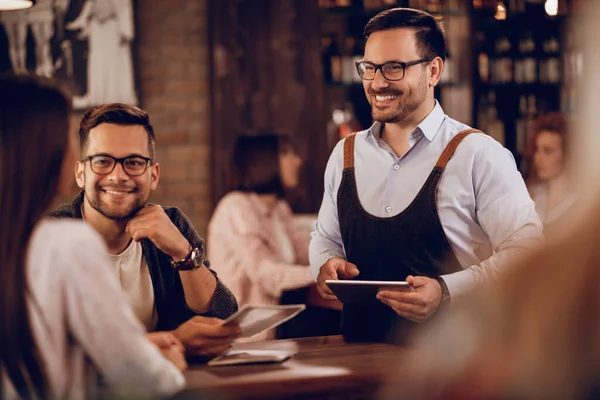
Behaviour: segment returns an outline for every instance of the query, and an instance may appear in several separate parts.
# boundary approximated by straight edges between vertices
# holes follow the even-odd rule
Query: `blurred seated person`
[[[471,294],[470,300],[453,307],[443,321],[420,338],[414,359],[402,361],[411,366],[411,376],[402,376],[411,382],[410,399],[513,399],[600,399],[600,322],[599,313],[600,249],[597,239],[600,235],[600,197],[595,211],[582,213],[583,218],[578,217],[574,228],[570,227],[548,242],[543,249],[505,270],[494,284]],[[395,399],[397,394],[391,386],[378,399]],[[392,371],[406,370],[394,367]]]
[[[309,287],[315,283],[309,272],[308,249],[310,236],[295,224],[291,208],[284,198],[285,190],[297,187],[302,162],[288,137],[270,133],[240,136],[234,146],[230,182],[233,191],[224,196],[217,206],[209,224],[207,246],[208,253],[219,276],[235,295],[240,308],[246,305],[270,305],[284,303],[305,303]],[[278,338],[335,334],[339,332],[339,311],[308,306],[303,313],[280,327]],[[276,334],[272,331],[255,336],[253,340],[272,339]]]
[[[0,222],[0,334],[0,399],[156,398],[170,396],[183,387],[184,378],[179,369],[186,369],[183,345],[171,334],[166,332],[147,334],[119,286],[119,280],[108,259],[105,243],[97,233],[80,221],[43,218],[56,197],[68,193],[73,180],[72,167],[76,157],[75,140],[68,135],[72,100],[51,83],[26,77],[0,79]],[[103,385],[97,385],[101,377]]]
[[[555,112],[539,117],[536,122],[531,140],[532,154],[532,166],[528,183],[530,194],[535,203],[536,211],[545,226],[553,222],[563,215],[575,201],[576,197],[572,189],[567,167],[567,160],[569,145],[569,131],[568,124],[563,114]]]

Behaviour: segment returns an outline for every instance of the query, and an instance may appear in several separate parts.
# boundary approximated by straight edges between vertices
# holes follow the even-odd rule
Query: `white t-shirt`
[[[110,389],[120,395],[130,398],[167,397],[184,387],[184,378],[180,371],[170,362],[163,357],[157,348],[144,337],[145,330],[134,314],[121,288],[109,261],[104,243],[98,234],[81,222],[70,220],[45,220],[38,225],[30,241],[27,257],[27,275],[33,299],[29,302],[32,321],[32,330],[43,360],[51,393],[49,398],[80,399],[97,395],[97,383],[99,374]],[[4,397],[9,399],[16,398],[14,390],[5,376],[6,383]]]
[[[146,261],[144,257],[141,243],[132,240],[128,247],[121,253],[117,255],[108,254],[119,277],[122,289],[132,306],[135,315],[145,326],[148,331],[152,331],[156,326],[158,319],[154,302],[154,293],[149,269]]]

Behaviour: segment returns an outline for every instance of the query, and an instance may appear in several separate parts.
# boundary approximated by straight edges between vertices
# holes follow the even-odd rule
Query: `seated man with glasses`
[[[527,251],[542,240],[542,226],[511,153],[495,140],[446,115],[433,94],[443,72],[446,49],[444,33],[439,22],[427,12],[406,8],[396,8],[381,12],[370,20],[364,30],[366,41],[364,59],[355,63],[375,122],[369,129],[349,136],[338,144],[330,157],[325,174],[325,193],[310,247],[311,272],[317,280],[319,290],[324,299],[336,299],[326,283],[328,279],[408,281],[411,291],[381,290],[371,302],[344,304],[342,319],[342,333],[348,340],[405,341],[416,325],[431,318],[438,309],[458,300],[473,287],[493,277],[508,262]]]
[[[79,131],[82,159],[76,163],[75,172],[77,184],[82,190],[70,205],[64,205],[52,213],[53,217],[81,219],[96,230],[106,241],[110,257],[120,278],[122,289],[130,300],[136,315],[150,331],[171,331],[184,345],[190,355],[210,356],[224,351],[239,333],[237,328],[221,327],[221,319],[228,317],[238,309],[233,295],[209,268],[209,264],[204,255],[203,241],[188,219],[178,208],[148,204],[149,193],[157,188],[161,169],[155,158],[155,136],[147,114],[139,108],[123,104],[107,104],[92,109],[83,115]]]

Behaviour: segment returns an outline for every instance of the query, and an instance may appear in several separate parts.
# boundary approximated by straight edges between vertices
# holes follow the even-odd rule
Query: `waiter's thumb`
[[[410,275],[406,278],[406,282],[410,284],[413,288],[416,288],[424,285],[428,282],[428,278],[420,276],[414,276]]]
[[[345,264],[343,273],[347,277],[351,278],[356,276],[359,275],[359,271],[356,265],[350,262],[345,261]]]

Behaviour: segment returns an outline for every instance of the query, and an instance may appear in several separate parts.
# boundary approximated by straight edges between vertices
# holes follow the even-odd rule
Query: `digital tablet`
[[[376,296],[378,292],[382,290],[403,291],[413,291],[413,288],[405,281],[375,281],[353,280],[326,280],[325,282],[328,286],[341,302],[348,303],[359,303],[363,302],[376,301]]]
[[[303,304],[297,304],[293,305],[246,305],[228,318],[222,323],[225,325],[237,323],[241,327],[242,331],[241,337],[249,337],[269,329],[271,329],[293,318],[307,307]]]

